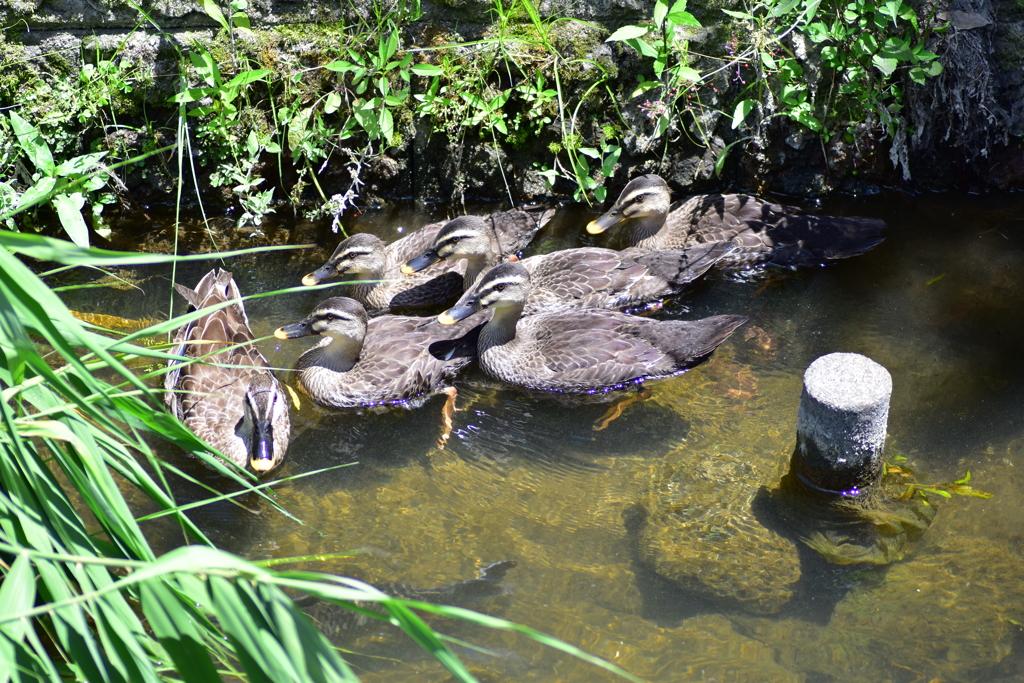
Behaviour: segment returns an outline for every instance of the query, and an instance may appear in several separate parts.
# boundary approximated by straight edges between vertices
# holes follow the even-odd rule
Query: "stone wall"
[[[619,112],[589,104],[578,112],[592,131],[615,126],[623,152],[613,176],[605,184],[611,196],[637,173],[659,172],[681,191],[698,192],[723,187],[812,195],[836,191],[868,191],[884,185],[910,189],[1016,189],[1024,185],[1024,160],[1019,139],[1024,129],[1024,15],[1017,6],[998,0],[956,0],[933,21],[950,20],[949,32],[934,37],[931,48],[941,56],[945,71],[924,86],[909,84],[905,91],[908,126],[897,134],[893,145],[859,146],[837,141],[825,147],[812,133],[785,117],[770,117],[729,155],[720,175],[714,171],[720,152],[741,136],[731,128],[726,110],[736,98],[739,85],[720,76],[702,102],[708,145],[698,145],[686,129],[673,130],[663,139],[645,137],[641,99],[623,101]],[[152,78],[135,95],[148,121],[165,120],[175,112],[166,99],[177,90],[180,57],[173,47],[223,42],[223,31],[201,8],[199,0],[167,0],[141,3],[147,18],[125,0],[13,0],[0,8],[0,21],[6,27],[0,72],[30,71],[42,78],[75,78],[82,62],[113,54],[143,65]],[[527,200],[543,194],[570,195],[574,187],[562,180],[549,190],[538,170],[551,161],[550,144],[557,140],[557,121],[527,146],[518,148],[454,131],[433,130],[427,120],[410,118],[400,123],[401,143],[374,158],[360,169],[364,201],[405,195],[433,201],[466,198]],[[545,18],[572,17],[580,22],[552,22],[552,38],[576,69],[567,71],[566,91],[578,95],[586,88],[595,62],[612,74],[617,91],[628,93],[645,65],[630,49],[602,42],[611,29],[649,19],[649,0],[544,0],[536,5]],[[254,31],[238,30],[237,40],[281,63],[308,64],[309,55],[334,42],[345,24],[371,11],[364,0],[349,3],[253,0],[246,9]],[[403,28],[403,47],[426,45],[438,33],[468,41],[493,34],[495,17],[490,0],[423,0],[423,17]],[[706,28],[692,38],[692,51],[714,54],[728,33],[727,18],[720,10],[735,3],[717,1],[689,7]],[[127,172],[126,183],[142,197],[159,196],[173,185],[158,173]],[[323,191],[329,196],[350,184],[351,169],[338,163],[317,170]],[[285,192],[296,177],[286,154],[280,174],[268,162],[258,169]],[[152,144],[167,142],[171,135],[165,127]]]

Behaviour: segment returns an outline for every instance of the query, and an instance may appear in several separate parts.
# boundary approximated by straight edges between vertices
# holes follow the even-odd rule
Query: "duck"
[[[179,283],[174,288],[189,302],[189,312],[224,305],[204,316],[181,326],[174,336],[172,354],[186,358],[189,362],[174,360],[169,362],[170,371],[165,376],[164,402],[172,414],[228,460],[243,469],[247,466],[259,476],[265,476],[280,466],[285,457],[291,430],[288,398],[281,384],[270,370],[268,361],[258,349],[235,281],[231,272],[216,268],[205,275],[194,290]]]
[[[469,330],[457,330],[440,325],[434,317],[383,315],[370,319],[362,303],[350,297],[333,297],[322,302],[303,320],[280,327],[274,333],[278,339],[293,339],[316,335],[322,336],[319,343],[302,353],[295,367],[299,388],[317,404],[329,408],[385,408],[389,406],[417,407],[434,393],[445,392],[448,383],[460,370],[476,360],[476,336],[486,316],[476,317],[477,326]]]
[[[659,175],[649,174],[631,180],[608,211],[587,225],[587,233],[599,234],[616,225],[625,224],[629,230],[627,252],[648,253],[659,250],[685,248],[708,242],[730,241],[737,247],[733,253],[719,262],[720,267],[740,267],[766,263],[783,266],[801,266],[822,265],[865,253],[885,239],[880,233],[887,227],[883,220],[864,217],[840,217],[809,214],[801,208],[770,203],[752,196],[737,194],[714,194],[693,196],[672,207],[670,187]]]
[[[486,309],[494,312],[478,334],[478,352],[480,367],[492,377],[529,390],[575,394],[599,394],[638,385],[648,380],[676,375],[702,362],[748,318],[736,315],[720,315],[693,321],[662,321],[604,309],[582,309],[522,316],[531,288],[530,273],[522,263],[506,262],[493,267],[455,306],[439,315],[437,320],[444,325],[452,325]]]
[[[699,244],[689,249],[630,255],[613,250],[593,247],[569,249],[529,257],[519,261],[530,274],[531,288],[522,315],[584,308],[626,309],[646,304],[682,292],[734,249],[730,242]],[[475,216],[464,216],[452,220],[438,232],[429,248],[403,265],[401,271],[407,274],[419,272],[439,261],[465,259],[464,289],[471,289],[489,269],[503,259],[486,223]]]
[[[449,302],[463,291],[465,264],[453,261],[440,264],[410,276],[403,276],[401,266],[427,249],[436,235],[448,221],[428,225],[390,244],[372,234],[358,233],[343,240],[324,265],[302,279],[302,285],[313,286],[340,275],[355,281],[346,293],[374,312],[386,312],[392,309],[420,309]],[[524,248],[555,213],[554,208],[538,206],[493,213],[479,218],[493,234],[502,254],[515,254]]]

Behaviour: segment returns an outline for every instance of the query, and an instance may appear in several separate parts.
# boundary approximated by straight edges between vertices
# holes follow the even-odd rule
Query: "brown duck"
[[[734,249],[732,243],[724,242],[649,254],[625,254],[614,250],[591,247],[568,249],[530,257],[519,261],[530,274],[531,289],[523,310],[523,315],[583,308],[625,309],[681,293],[715,264]],[[416,273],[444,259],[451,261],[466,259],[465,281],[467,290],[478,281],[488,269],[501,261],[502,256],[485,222],[474,216],[464,216],[451,221],[438,232],[429,248],[402,267],[402,273]]]
[[[720,262],[721,266],[732,267],[766,263],[787,266],[820,265],[862,254],[884,240],[880,233],[887,225],[881,220],[862,217],[836,217],[810,214],[799,208],[770,203],[750,196],[735,194],[715,194],[694,196],[671,207],[670,188],[660,176],[649,174],[634,179],[628,183],[611,209],[587,226],[588,233],[597,234],[622,223],[629,231],[629,251],[644,253],[667,249],[682,249],[709,242],[731,241],[737,248],[731,255]]]
[[[462,293],[465,265],[457,262],[440,263],[413,275],[403,275],[401,268],[405,262],[417,256],[429,247],[436,235],[447,222],[438,222],[424,227],[391,244],[385,244],[379,237],[363,233],[354,235],[342,241],[325,264],[302,279],[303,285],[312,286],[339,275],[355,281],[346,293],[374,312],[390,309],[416,309],[445,303]],[[553,208],[537,207],[493,213],[481,218],[493,236],[503,254],[510,255],[522,250],[555,213]]]
[[[640,384],[646,380],[675,375],[703,361],[747,319],[741,316],[721,315],[694,321],[660,321],[609,310],[583,309],[520,317],[530,293],[530,274],[521,263],[507,262],[494,267],[455,306],[437,317],[442,324],[453,324],[483,309],[494,310],[493,316],[480,331],[478,343],[479,361],[485,372],[503,381],[529,389],[574,394],[597,394]]]
[[[280,384],[268,368],[269,364],[256,346],[237,286],[230,272],[218,269],[205,274],[194,291],[178,283],[174,287],[189,303],[192,311],[232,302],[178,329],[171,353],[188,358],[193,362],[170,361],[171,370],[165,376],[165,402],[172,413],[198,436],[239,467],[245,468],[247,464],[259,475],[266,475],[280,465],[285,456],[290,436],[290,424],[288,399]]]
[[[391,405],[418,406],[432,394],[443,390],[448,380],[476,359],[476,335],[480,329],[458,330],[442,326],[432,317],[380,316],[370,319],[359,301],[345,297],[335,297],[321,302],[305,320],[276,329],[275,336],[283,340],[320,334],[320,342],[303,353],[295,364],[299,387],[318,404],[332,408],[378,407]],[[477,325],[482,324],[485,316],[477,316]]]

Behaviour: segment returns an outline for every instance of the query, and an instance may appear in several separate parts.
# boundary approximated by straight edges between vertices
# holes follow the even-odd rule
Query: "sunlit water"
[[[474,369],[461,376],[454,433],[445,451],[437,450],[443,398],[433,398],[418,410],[370,414],[321,410],[305,398],[293,414],[292,446],[278,478],[335,468],[274,486],[276,501],[297,519],[289,519],[256,498],[201,507],[192,515],[217,544],[252,559],[361,551],[347,559],[304,566],[412,588],[432,588],[474,577],[481,566],[506,558],[517,562],[504,581],[506,593],[469,605],[545,632],[613,662],[647,681],[1004,681],[1024,679],[1024,514],[1020,502],[1024,496],[1024,230],[1020,197],[895,196],[831,200],[820,211],[881,217],[891,225],[885,243],[861,257],[824,269],[777,271],[749,283],[714,275],[692,294],[667,304],[660,317],[696,318],[719,313],[745,314],[751,320],[704,365],[676,378],[650,384],[652,399],[631,406],[603,432],[592,428],[607,406],[568,407],[506,388]],[[756,616],[680,590],[639,563],[627,519],[666,471],[699,472],[679,503],[724,511],[726,526],[759,487],[772,488],[785,471],[793,444],[802,373],[812,360],[831,351],[863,352],[890,370],[894,384],[886,453],[905,456],[923,482],[946,482],[971,470],[973,485],[995,497],[940,500],[938,518],[908,559],[880,572],[827,565],[802,552],[802,579],[791,601],[775,616]],[[459,624],[435,622],[436,627],[484,648],[456,650],[483,681],[613,681],[612,674],[508,632],[478,631]],[[336,242],[327,227],[280,218],[259,235],[228,230],[218,235],[220,248],[317,240],[317,249],[259,254],[225,261],[245,295],[293,286],[327,257]],[[384,628],[354,632],[341,643],[366,681],[449,681],[449,675],[404,637]],[[117,271],[139,288],[67,292],[66,299],[75,310],[139,319],[166,316],[170,299],[169,268]],[[297,320],[333,291],[286,294],[249,301],[246,308],[258,337]],[[367,213],[347,227],[396,239],[396,224],[413,228],[441,216],[414,209]],[[579,245],[587,212],[569,207],[536,242],[543,250]],[[280,342],[270,337],[260,345],[274,366],[289,369],[311,340]],[[171,248],[169,225],[156,220],[130,234],[142,248]],[[754,547],[740,576],[771,574],[776,567]],[[177,280],[192,286],[215,262],[179,265]],[[155,544],[167,548],[183,541],[167,525],[151,524]],[[202,229],[181,238],[190,249],[210,249]],[[194,465],[189,471],[215,487],[225,483]],[[197,487],[179,486],[182,501],[205,497]],[[181,467],[192,464],[174,453],[164,454]]]

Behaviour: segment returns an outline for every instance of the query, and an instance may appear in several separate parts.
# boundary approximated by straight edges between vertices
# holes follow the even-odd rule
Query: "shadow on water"
[[[743,681],[1018,680],[1023,671],[1024,590],[1012,568],[1023,560],[1024,428],[1024,240],[1019,197],[932,196],[891,198],[880,196],[829,200],[821,212],[882,217],[890,226],[885,243],[865,255],[825,268],[714,275],[652,316],[690,320],[719,313],[745,314],[750,320],[704,366],[652,386],[653,398],[629,406],[602,431],[594,431],[610,404],[572,405],[498,385],[475,368],[459,378],[454,430],[445,450],[437,450],[443,400],[435,397],[416,410],[395,409],[381,414],[321,410],[303,396],[293,418],[293,439],[280,478],[341,465],[348,466],[271,486],[273,498],[300,521],[290,520],[256,497],[204,506],[189,514],[218,544],[251,558],[286,557],[364,551],[342,563],[308,568],[342,571],[373,582],[430,589],[463,581],[489,562],[514,558],[519,564],[507,579],[508,592],[479,605],[606,657],[651,683],[710,679]],[[657,493],[682,510],[707,514],[702,558],[715,557],[718,534],[765,522],[764,492],[775,487],[792,451],[802,372],[813,359],[833,351],[863,352],[889,369],[894,379],[887,453],[900,455],[926,481],[949,481],[971,469],[976,488],[996,493],[995,498],[940,501],[935,523],[909,558],[881,570],[830,565],[793,538],[800,577],[778,614],[754,615],[681,589],[637,560],[633,509]],[[230,227],[217,237],[220,248],[273,243],[316,244],[315,248],[179,265],[177,279],[190,286],[216,264],[233,271],[244,295],[297,286],[302,276],[322,264],[338,242],[327,221],[315,224],[276,216],[259,236]],[[511,636],[450,625],[487,651],[459,650],[480,680],[612,681],[585,664]],[[166,316],[172,293],[168,268],[116,269],[129,286],[64,292],[72,309],[141,320]],[[253,299],[246,306],[261,348],[275,367],[291,369],[310,341],[280,342],[268,337],[276,327],[299,320],[322,299],[342,293],[335,289]],[[354,641],[360,675],[372,681],[448,680],[400,638],[381,638],[376,631]],[[368,212],[344,227],[394,240],[412,228],[445,217],[445,207],[401,207]],[[580,233],[593,210],[564,207],[526,255],[604,241]],[[117,227],[115,249],[170,249],[173,232],[164,216],[134,234]],[[165,457],[216,490],[225,482],[179,455]],[[174,484],[181,502],[202,500],[210,494],[194,484]],[[182,240],[189,251],[207,247],[209,239],[195,223]],[[770,577],[775,568],[764,548],[745,548],[749,556],[767,558],[755,571]],[[60,276],[62,284],[96,280],[103,276],[76,271]],[[160,548],[181,543],[180,533],[168,532]],[[153,523],[158,535],[171,524]]]

